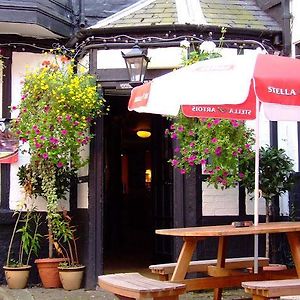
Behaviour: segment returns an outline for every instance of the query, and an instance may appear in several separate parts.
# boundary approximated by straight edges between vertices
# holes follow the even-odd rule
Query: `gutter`
[[[170,25],[158,25],[150,26],[152,25],[142,26],[114,27],[98,28],[83,28],[76,32],[70,39],[65,46],[72,48],[77,44],[90,37],[102,35],[134,34],[140,36],[142,32],[147,32],[148,37],[150,33],[158,33],[162,34],[163,32],[170,33],[176,31],[186,32],[192,34],[204,34],[207,32],[212,32],[215,34],[221,34],[221,27],[219,26],[206,25],[184,24],[172,24]],[[234,33],[236,34],[247,35],[255,37],[264,37],[262,36],[274,37],[282,34],[281,30],[264,30],[241,28],[227,28],[227,32],[226,35],[231,35]]]

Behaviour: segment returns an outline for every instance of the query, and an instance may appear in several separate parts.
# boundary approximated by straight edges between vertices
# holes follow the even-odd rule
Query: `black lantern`
[[[129,52],[125,54],[122,51],[122,55],[125,61],[127,70],[128,70],[130,80],[129,84],[133,87],[140,85],[143,83],[148,63],[150,60],[147,56],[147,50],[141,50],[141,48],[136,44]]]

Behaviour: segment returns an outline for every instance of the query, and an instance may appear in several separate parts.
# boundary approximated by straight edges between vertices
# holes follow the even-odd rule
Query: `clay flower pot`
[[[35,262],[37,265],[38,270],[42,283],[45,288],[57,288],[62,286],[60,280],[58,270],[58,264],[67,260],[63,258],[45,258],[43,259],[36,259]]]
[[[61,280],[63,287],[66,290],[75,290],[80,288],[83,276],[85,266],[78,266],[74,267],[58,267],[60,280]]]
[[[26,265],[24,266],[17,267],[3,266],[3,268],[5,272],[5,277],[9,288],[14,289],[22,289],[26,287],[28,280],[31,267],[32,266]]]

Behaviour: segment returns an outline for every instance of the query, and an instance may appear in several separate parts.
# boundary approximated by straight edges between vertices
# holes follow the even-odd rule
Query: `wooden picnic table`
[[[179,256],[177,262],[171,281],[186,283],[188,291],[214,288],[214,300],[221,300],[222,288],[238,286],[244,281],[259,280],[282,279],[300,277],[300,222],[271,222],[269,223],[261,223],[247,227],[235,227],[231,225],[207,226],[183,228],[163,229],[155,230],[156,234],[180,237],[182,237],[184,242]],[[265,271],[257,274],[251,273],[239,273],[235,270],[226,270],[225,265],[227,238],[231,236],[265,234],[267,233],[286,233],[297,273],[293,276],[290,270],[277,272],[272,272],[277,274],[273,278],[271,272]],[[211,237],[218,237],[217,265],[209,267],[208,277],[203,278],[185,279],[187,271],[198,242]]]

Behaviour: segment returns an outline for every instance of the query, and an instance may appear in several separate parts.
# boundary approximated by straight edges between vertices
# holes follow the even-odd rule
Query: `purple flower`
[[[40,138],[41,140],[45,140],[47,138],[44,136],[40,136]]]
[[[219,146],[218,146],[215,151],[215,153],[217,156],[221,156],[222,152],[222,148]]]
[[[233,127],[238,127],[239,126],[239,122],[236,120],[231,120],[231,123]]]
[[[241,172],[238,174],[239,178],[244,178],[245,174]]]
[[[184,127],[181,125],[180,126],[179,125],[177,129],[179,132],[183,132],[184,131]]]
[[[177,146],[174,150],[174,152],[178,153],[179,151],[180,153],[180,148],[178,147]]]
[[[177,139],[177,134],[176,133],[172,133],[171,136],[172,139]]]
[[[57,164],[58,169],[59,168],[63,167],[63,164],[60,160]]]
[[[175,159],[174,158],[171,162],[172,166],[175,167],[178,165],[179,161]]]
[[[206,159],[201,159],[200,162],[200,164],[204,165],[205,163],[206,165]]]
[[[53,143],[51,144],[57,145],[59,141],[57,138],[51,137],[50,137],[49,141],[51,142],[49,143]]]

